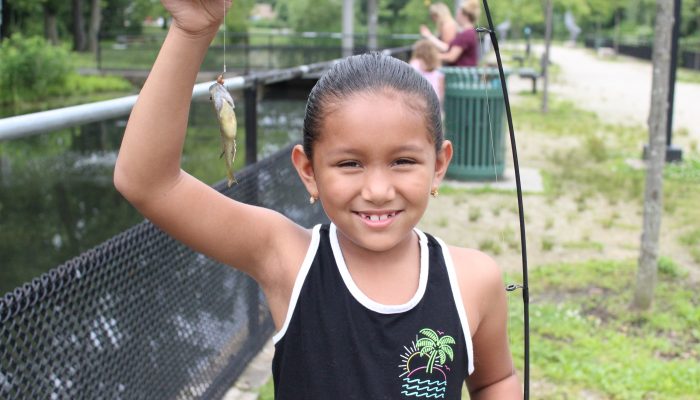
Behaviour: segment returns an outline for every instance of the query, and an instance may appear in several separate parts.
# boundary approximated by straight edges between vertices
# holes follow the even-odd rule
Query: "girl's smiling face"
[[[451,143],[444,141],[441,150],[436,153],[434,142],[427,128],[424,107],[418,98],[391,90],[383,90],[378,92],[364,92],[353,95],[332,106],[325,115],[320,135],[313,148],[313,159],[309,162],[300,147],[295,148],[294,161],[309,192],[318,194],[327,215],[336,225],[345,242],[370,251],[387,251],[410,239],[412,230],[425,212],[431,190],[437,188],[443,177],[452,154]]]

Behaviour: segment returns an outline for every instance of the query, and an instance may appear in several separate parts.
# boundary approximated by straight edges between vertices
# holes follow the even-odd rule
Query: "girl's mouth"
[[[368,225],[380,227],[388,225],[399,212],[400,211],[390,211],[392,212],[370,213],[356,212],[355,214],[357,215]]]

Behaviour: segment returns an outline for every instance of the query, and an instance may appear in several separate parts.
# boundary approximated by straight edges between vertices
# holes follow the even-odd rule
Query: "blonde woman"
[[[476,27],[480,14],[480,4],[475,0],[464,0],[457,15],[457,20],[463,29],[449,44],[448,49],[440,54],[440,58],[442,62],[448,65],[466,67],[477,66],[479,59],[479,39],[476,31]]]
[[[436,25],[437,29],[437,35],[434,35],[427,26],[423,25],[420,26],[420,32],[422,36],[430,41],[439,51],[443,52],[448,50],[449,44],[457,35],[460,30],[457,22],[453,17],[448,7],[443,3],[435,3],[430,6],[429,10],[431,18]]]

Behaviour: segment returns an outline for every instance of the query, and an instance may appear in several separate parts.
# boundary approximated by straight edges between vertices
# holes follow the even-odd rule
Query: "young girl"
[[[303,146],[294,147],[291,158],[313,202],[320,202],[333,224],[306,229],[273,211],[237,202],[221,194],[179,169],[191,94],[198,68],[224,16],[222,0],[161,0],[173,17],[173,23],[130,117],[115,170],[115,186],[143,215],[180,241],[201,252],[250,274],[263,288],[276,327],[273,369],[276,399],[402,399],[428,396],[458,400],[465,379],[473,399],[519,399],[521,390],[514,372],[506,335],[506,299],[499,269],[489,257],[475,250],[450,247],[415,228],[443,178],[452,154],[452,145],[442,137],[439,103],[430,85],[404,62],[378,55],[354,56],[334,66],[316,85],[309,97],[305,116]]]
[[[441,103],[444,97],[444,74],[439,70],[441,63],[438,50],[426,39],[422,39],[415,43],[409,64],[421,74],[431,85],[435,91]]]

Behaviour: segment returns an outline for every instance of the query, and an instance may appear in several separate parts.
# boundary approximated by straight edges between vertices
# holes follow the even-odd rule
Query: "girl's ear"
[[[318,197],[318,192],[312,163],[304,151],[302,145],[295,145],[291,154],[291,160],[298,174],[310,195],[313,196]]]
[[[435,168],[434,182],[433,185],[438,186],[444,178],[448,167],[450,162],[453,155],[453,148],[452,143],[448,140],[444,140],[442,146],[440,150],[437,154]]]

